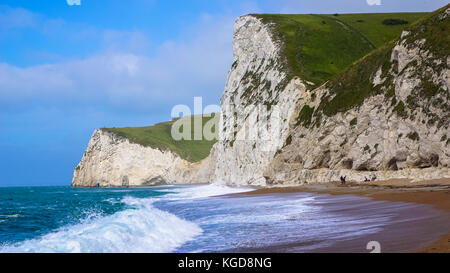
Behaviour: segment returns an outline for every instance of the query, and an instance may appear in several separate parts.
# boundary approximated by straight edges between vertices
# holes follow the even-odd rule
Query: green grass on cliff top
[[[172,138],[171,133],[172,124],[179,119],[173,119],[173,120],[156,124],[152,126],[140,127],[108,128],[101,128],[101,130],[113,133],[120,137],[127,138],[130,142],[139,144],[148,147],[159,149],[164,151],[168,149],[177,154],[182,158],[190,162],[197,162],[205,158],[209,155],[210,151],[216,140],[209,141],[203,138],[202,140],[193,140],[194,129],[193,122],[191,124],[191,140],[183,140],[177,141]],[[203,116],[202,124],[205,125],[212,117]]]
[[[395,45],[395,41],[389,41],[371,52],[332,78],[327,84],[330,89],[330,95],[323,97],[317,111],[314,113],[316,116],[323,112],[326,116],[332,116],[339,112],[344,112],[362,104],[366,98],[382,92],[381,87],[386,86],[385,96],[388,98],[395,97],[393,79],[387,73],[391,67],[396,67],[395,63],[390,61],[392,49]],[[443,20],[439,19],[442,12],[449,8],[450,4],[436,11],[427,14],[412,24],[411,24],[404,29],[412,33],[405,38],[407,43],[411,43],[417,40],[425,39],[424,45],[427,49],[435,58],[444,60],[450,55],[450,17]],[[442,88],[434,85],[428,86],[430,81],[428,73],[419,73],[425,69],[419,66],[414,67],[422,81],[422,87],[412,90],[415,95],[410,97],[411,101],[415,97],[424,100],[429,99],[439,93],[448,96],[448,92]],[[442,115],[435,118],[437,123],[448,123],[447,119],[449,111],[448,105],[444,103],[439,103],[437,99],[433,105],[433,107],[442,109]],[[392,101],[399,104],[393,109],[397,111],[399,116],[404,116],[403,110],[404,106],[414,110],[417,106],[407,100],[403,102]],[[374,87],[372,83],[372,79],[376,72],[382,66],[382,77],[387,78],[382,84]],[[439,65],[434,65],[433,69],[437,72],[447,66],[444,61]],[[422,108],[425,115],[429,112],[426,108]],[[428,66],[433,65],[434,61],[429,61]],[[410,65],[415,65],[412,61]]]
[[[330,15],[260,14],[252,14],[267,23],[274,23],[275,34],[279,40],[283,41],[284,46],[283,50],[287,60],[287,69],[291,76],[297,76],[313,83],[317,86],[343,70],[354,62],[381,45],[398,37],[407,26],[428,13],[379,13],[377,14],[346,14]],[[397,19],[408,21],[408,24],[396,25],[386,25],[381,22],[386,19]]]

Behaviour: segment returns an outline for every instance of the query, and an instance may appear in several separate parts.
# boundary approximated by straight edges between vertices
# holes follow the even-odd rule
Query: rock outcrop
[[[263,174],[265,168],[269,165],[277,150],[281,148],[287,136],[289,127],[289,119],[301,94],[306,90],[305,86],[299,78],[289,79],[287,73],[283,69],[284,58],[281,54],[282,44],[274,38],[270,26],[264,23],[260,19],[250,15],[237,18],[235,23],[233,45],[234,61],[227,80],[221,103],[222,107],[217,154],[218,159],[215,172],[215,180],[223,182],[229,185],[265,185]]]
[[[199,162],[193,163],[188,162],[169,150],[161,150],[132,143],[127,139],[106,131],[100,129],[95,131],[81,160],[75,169],[72,186],[77,187],[122,187],[147,186],[171,184],[209,183],[212,179],[215,161],[215,148],[213,148],[209,157]]]

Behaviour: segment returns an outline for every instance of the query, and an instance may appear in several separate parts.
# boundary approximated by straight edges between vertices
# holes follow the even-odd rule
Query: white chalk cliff
[[[299,114],[291,119],[291,127],[288,143],[277,155],[265,172],[268,184],[292,184],[337,181],[341,175],[346,175],[349,180],[362,181],[367,177],[375,175],[382,180],[394,178],[409,178],[415,180],[450,177],[450,106],[450,56],[439,56],[423,36],[426,31],[419,25],[415,33],[404,31],[399,39],[393,46],[366,57],[369,61],[361,62],[361,66],[355,69],[364,69],[363,65],[372,62],[386,54],[388,60],[381,65],[373,67],[373,73],[367,75],[367,80],[374,92],[366,97],[361,104],[345,111],[326,114],[325,107],[332,107],[332,100],[339,95],[333,92],[337,85],[346,85],[338,80],[327,83],[312,91],[303,93],[295,112]],[[448,22],[450,10],[448,7],[444,12],[432,19],[433,23]],[[301,115],[301,109],[310,109],[310,115]],[[311,98],[311,94],[315,94],[316,99]]]
[[[228,77],[221,102],[222,112],[217,153],[218,160],[216,165],[215,176],[215,181],[222,181],[230,185],[265,185],[264,170],[269,165],[277,150],[282,147],[287,136],[289,128],[289,120],[294,110],[297,100],[306,89],[300,78],[295,78],[287,82],[287,75],[282,68],[283,57],[281,53],[282,45],[274,39],[270,27],[254,16],[244,16],[237,19],[235,23],[233,45],[234,61]],[[275,129],[268,127],[277,125]]]
[[[181,158],[176,154],[168,150],[163,151],[149,147],[145,147],[111,133],[100,129],[95,131],[81,160],[75,169],[72,184],[75,187],[93,187],[97,186],[104,187],[121,187],[148,186],[169,184],[209,183],[212,179],[213,167],[215,163],[214,156],[214,148],[209,157],[199,162],[191,163]]]
[[[133,143],[112,133],[96,129],[82,159],[75,170],[72,185],[85,187],[100,186],[132,186],[220,182],[235,186],[254,185],[259,186],[324,182],[338,180],[340,175],[346,175],[351,180],[362,181],[368,174],[376,174],[379,179],[398,178],[428,179],[450,177],[450,108],[450,56],[437,56],[428,46],[424,38],[414,33],[404,32],[401,37],[389,51],[389,64],[376,66],[369,76],[371,87],[379,91],[369,95],[357,106],[331,114],[324,112],[324,105],[337,95],[332,91],[337,88],[332,81],[315,88],[299,77],[289,77],[283,67],[282,43],[275,38],[271,26],[255,16],[247,15],[238,18],[235,23],[233,42],[234,61],[229,73],[221,101],[222,107],[218,142],[213,148],[209,157],[197,163],[187,162],[169,150],[163,151]],[[419,97],[425,83],[440,91]],[[439,15],[439,20],[448,20],[448,9]]]

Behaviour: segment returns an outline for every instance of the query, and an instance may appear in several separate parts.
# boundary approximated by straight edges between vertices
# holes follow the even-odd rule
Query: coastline
[[[450,178],[437,179],[413,182],[407,179],[395,179],[383,181],[365,182],[357,183],[349,181],[346,185],[342,185],[338,182],[334,182],[295,186],[286,186],[257,189],[253,191],[237,194],[240,195],[274,194],[302,193],[300,192],[321,194],[340,195],[353,195],[371,198],[376,201],[384,201],[413,203],[431,205],[434,209],[450,213]],[[439,240],[433,242],[421,249],[418,249],[414,252],[429,253],[450,253],[450,229],[445,235],[441,236]]]
[[[140,185],[118,186],[98,186],[100,187],[92,186],[76,186],[70,185],[71,188],[90,189],[121,189],[132,188],[130,189],[137,188],[152,188],[156,187],[173,186],[197,186],[208,185],[212,183],[181,183],[179,184],[170,184]]]

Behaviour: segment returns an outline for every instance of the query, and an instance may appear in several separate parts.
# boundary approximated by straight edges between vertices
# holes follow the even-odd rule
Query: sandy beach
[[[396,179],[383,181],[365,182],[356,183],[354,182],[347,182],[344,186],[337,182],[333,182],[320,184],[296,186],[297,187],[277,187],[260,189],[242,194],[246,195],[284,193],[297,193],[301,192],[336,195],[348,195],[348,194],[367,197],[379,201],[404,202],[432,205],[434,209],[450,213],[450,178],[413,182],[407,179]],[[415,250],[416,252],[431,253],[450,253],[450,229],[445,235],[441,236],[439,240],[435,241],[420,249]],[[423,223],[425,229],[428,223]],[[448,222],[450,219],[441,219]],[[414,237],[414,234],[409,235]]]

